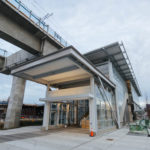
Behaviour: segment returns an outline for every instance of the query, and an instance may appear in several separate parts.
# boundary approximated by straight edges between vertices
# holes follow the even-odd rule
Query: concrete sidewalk
[[[61,150],[113,150],[149,150],[150,148],[150,139],[149,137],[139,136],[127,135],[128,131],[129,130],[125,128],[111,132],[111,133],[100,136],[101,135],[94,137],[89,137],[89,135],[83,130],[72,128],[74,129],[63,129],[55,130],[47,132],[42,132],[40,131],[40,127],[24,127],[22,128],[0,131],[0,149],[3,150]],[[8,137],[9,141],[6,141]]]

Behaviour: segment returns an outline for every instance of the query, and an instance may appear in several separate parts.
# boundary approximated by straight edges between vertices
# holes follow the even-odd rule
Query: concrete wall
[[[26,51],[22,50],[19,51],[7,57],[5,66],[9,67],[10,66],[14,65],[16,62],[16,64],[24,62],[28,59],[28,60],[36,57],[36,56]]]
[[[44,44],[43,47],[44,45],[43,50],[43,55],[46,55],[57,51],[58,49],[58,48],[54,46],[47,40],[45,40]]]
[[[11,67],[13,65],[18,64],[23,62],[27,62],[26,61],[37,57],[37,56],[30,53],[24,50],[21,50],[7,57],[5,67]],[[45,42],[43,44],[43,53],[41,54],[45,55],[55,52],[59,49],[57,48],[50,43],[48,42],[50,41],[45,40]],[[1,64],[1,60],[0,62]]]

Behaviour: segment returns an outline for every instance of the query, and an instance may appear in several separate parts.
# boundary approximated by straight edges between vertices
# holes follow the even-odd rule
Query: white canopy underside
[[[93,97],[93,95],[91,94],[81,94],[83,95],[78,95],[64,96],[51,97],[45,98],[41,98],[40,101],[52,102],[65,101],[80,100],[86,100],[94,98]]]
[[[44,84],[48,84],[56,86],[58,86],[68,82],[81,81],[85,80],[90,78],[91,76],[96,75],[100,77],[107,83],[112,87],[115,88],[115,85],[101,73],[81,55],[74,49],[71,47],[69,47],[65,49],[49,55],[42,57],[37,60],[23,65],[16,68],[11,71],[11,74],[19,77],[38,82]]]

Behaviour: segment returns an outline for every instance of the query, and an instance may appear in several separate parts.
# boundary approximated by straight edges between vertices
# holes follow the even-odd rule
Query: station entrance
[[[96,113],[95,105],[93,103],[95,102],[93,98],[93,95],[91,93],[91,86],[87,85],[89,86],[82,86],[70,88],[55,90],[51,91],[48,86],[46,97],[47,98],[41,98],[40,101],[44,101],[45,103],[44,111],[43,124],[43,130],[47,130],[52,128],[63,127],[79,127],[90,130],[92,129],[96,131],[96,126],[97,122],[94,123],[94,119],[98,115],[94,114],[94,112]],[[94,81],[92,77],[90,83],[94,83]]]
[[[58,102],[54,102],[50,104],[50,109],[49,126],[50,128],[55,127],[79,127],[89,129],[89,104],[88,100],[77,100],[79,101]]]
[[[35,60],[21,65],[11,70],[11,74],[20,78],[15,78],[10,98],[12,99],[13,105],[10,105],[9,112],[12,112],[16,106],[16,104],[13,100],[17,92],[19,98],[18,101],[22,102],[24,93],[25,84],[25,80],[30,80],[47,86],[46,94],[44,98],[40,98],[40,102],[41,101],[45,103],[42,129],[47,130],[54,127],[65,126],[78,126],[83,128],[87,128],[91,132],[97,133],[98,129],[98,125],[97,110],[98,106],[103,107],[105,105],[105,115],[108,108],[108,112],[112,114],[109,100],[106,97],[105,90],[103,84],[110,89],[114,89],[114,85],[104,76],[91,64],[78,52],[72,47],[68,47],[49,55],[41,57]],[[6,118],[8,118],[6,125],[10,126],[11,113],[9,113]],[[102,94],[105,99],[105,104],[100,100],[102,100]],[[11,122],[16,122],[13,117]],[[110,118],[111,123],[114,116]],[[97,88],[101,85],[101,89]],[[20,109],[22,107],[17,107]],[[102,120],[99,121],[102,122]]]

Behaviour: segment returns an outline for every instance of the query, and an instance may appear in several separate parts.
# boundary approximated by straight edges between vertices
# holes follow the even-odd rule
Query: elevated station
[[[1,38],[21,48],[21,50],[7,57],[0,58],[0,72],[4,74],[13,76],[13,80],[4,128],[4,129],[19,127],[19,123],[23,101],[26,81],[28,80],[42,84],[47,86],[45,97],[39,99],[45,102],[42,130],[47,130],[53,126],[57,127],[61,125],[76,125],[81,127],[84,120],[88,125],[89,132],[94,132],[95,135],[100,130],[108,128],[119,128],[124,124],[133,120],[136,115],[134,113],[134,103],[141,94],[135,76],[133,76],[133,71],[124,54],[119,43],[115,43],[88,53],[84,55],[80,54],[73,46],[69,46],[67,42],[40,19],[35,15],[18,0],[0,0],[0,38]],[[53,107],[56,107],[56,111],[53,111]]]

